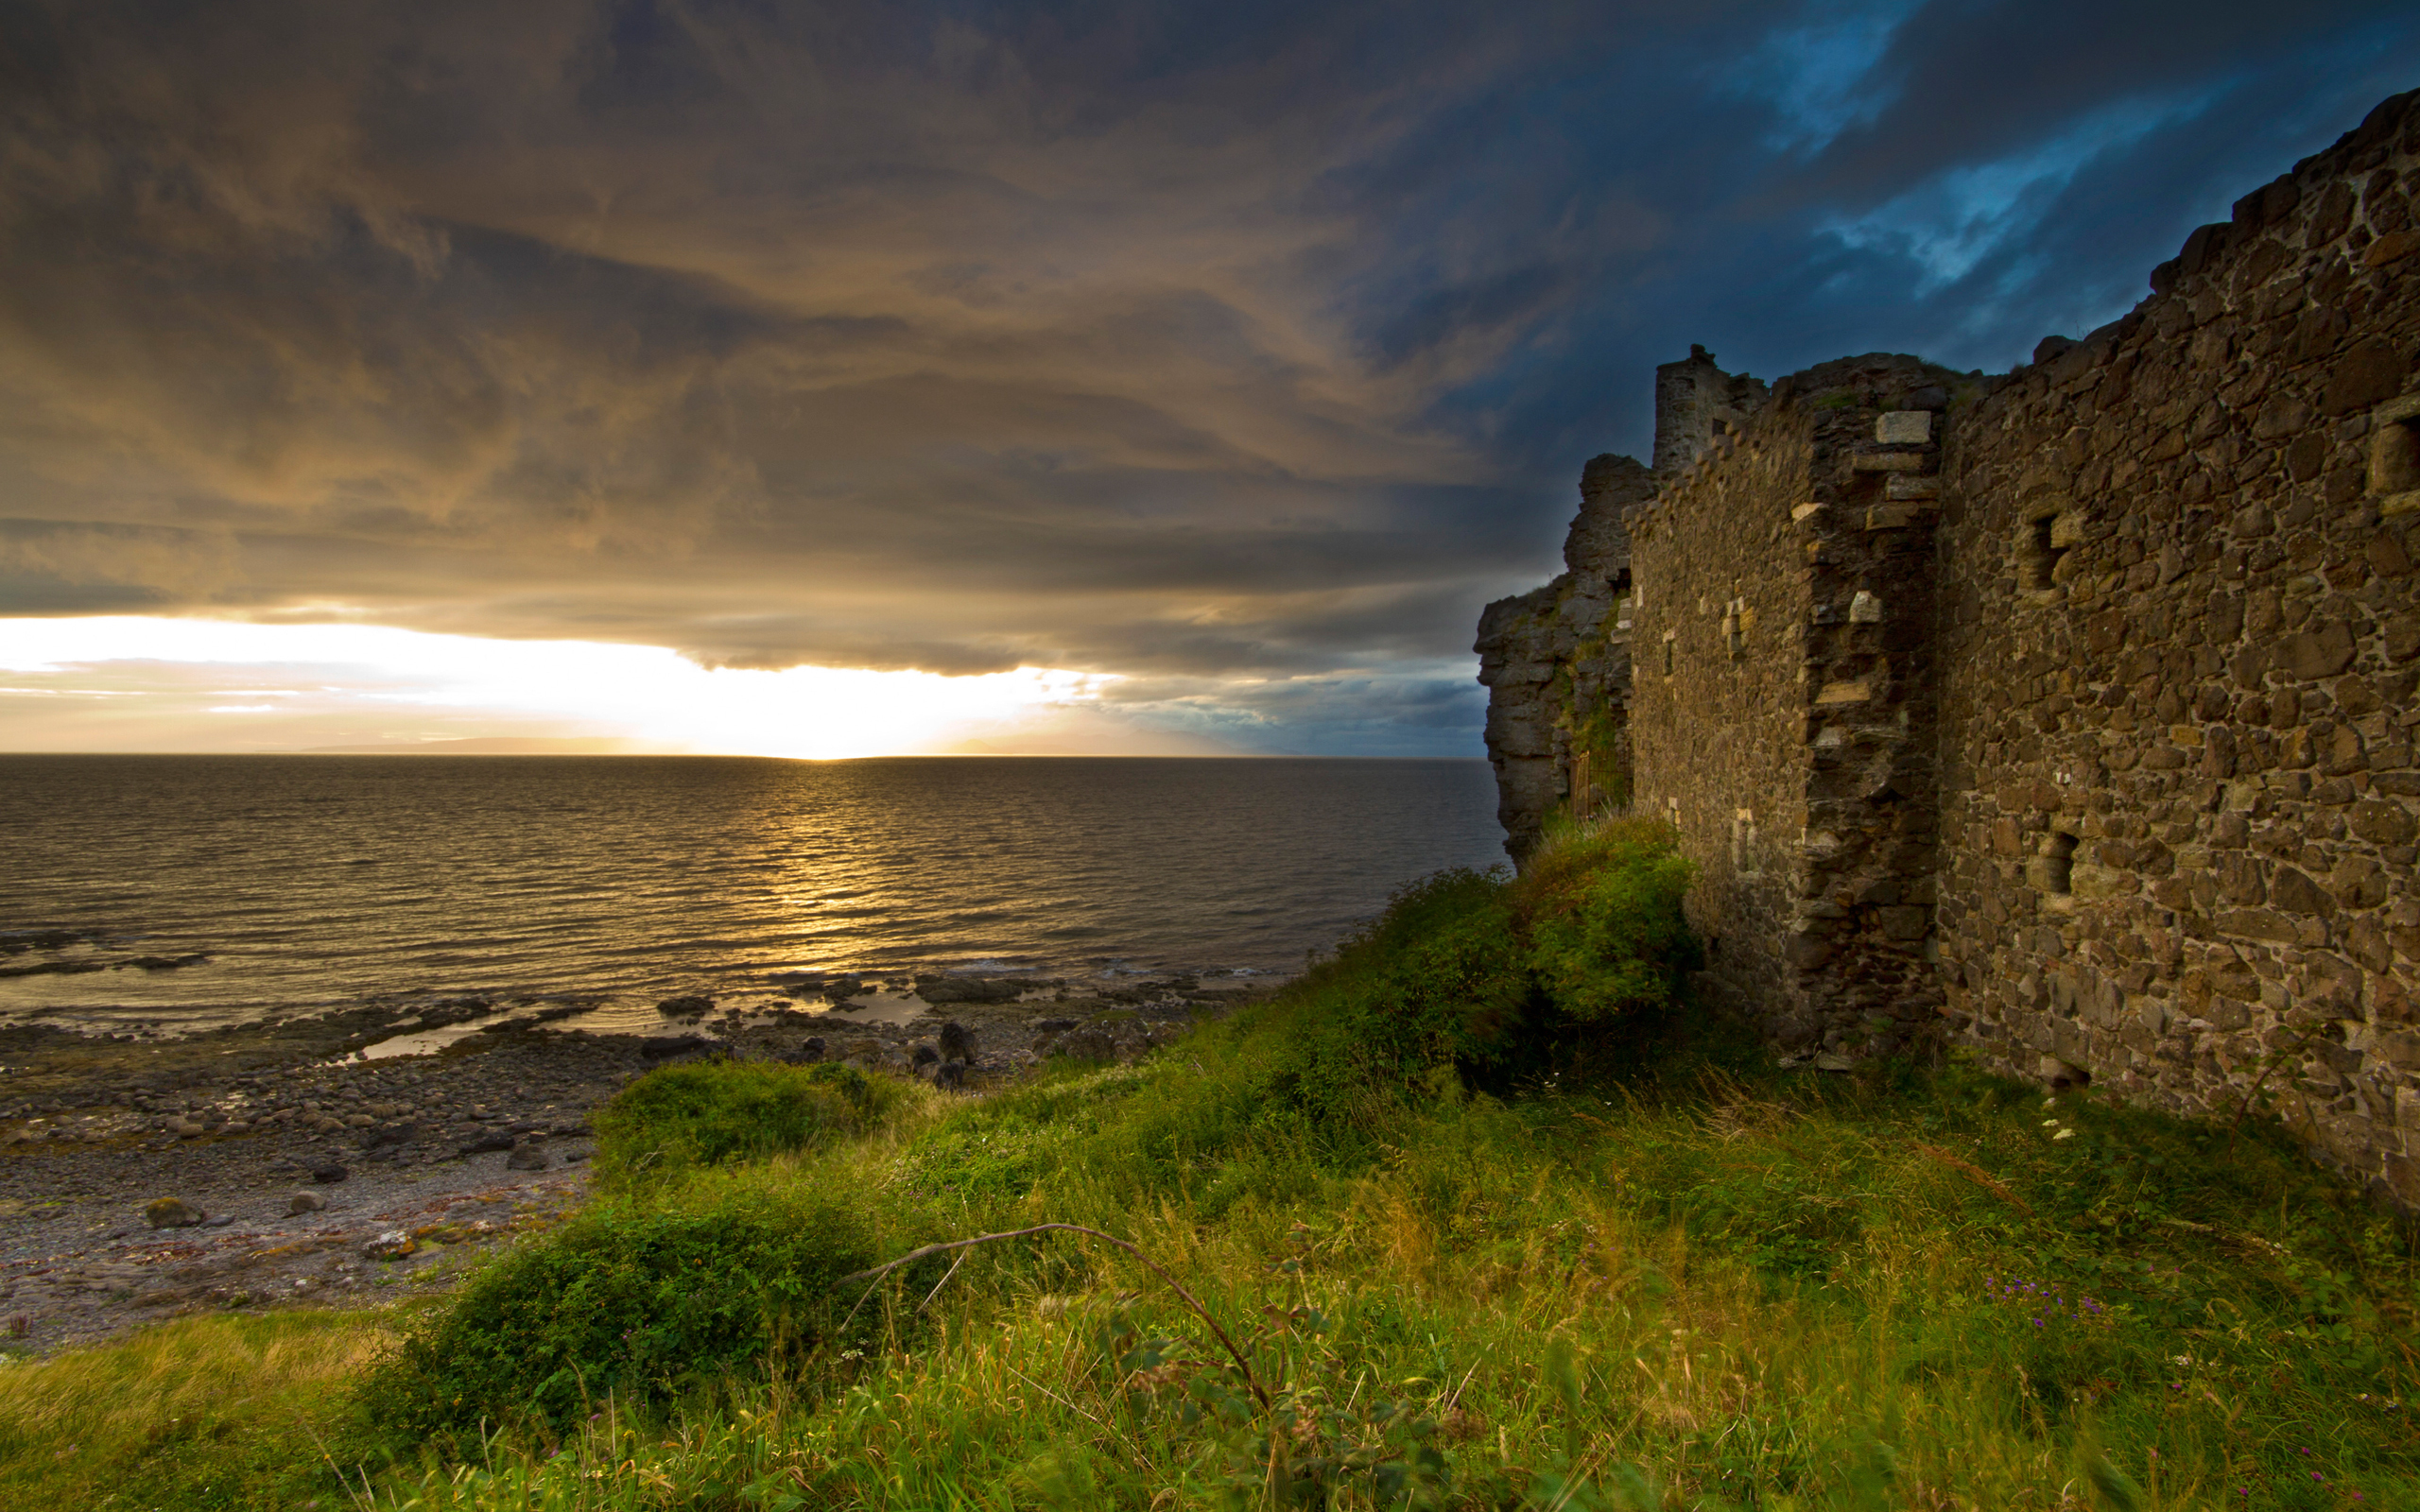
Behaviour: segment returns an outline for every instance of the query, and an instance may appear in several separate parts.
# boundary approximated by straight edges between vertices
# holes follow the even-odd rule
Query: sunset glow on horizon
[[[511,641],[354,624],[268,625],[228,621],[115,616],[0,620],[0,748],[20,751],[408,749],[441,741],[590,741],[606,749],[825,759],[1018,747],[1018,731],[1091,710],[1116,678],[1040,667],[970,676],[804,666],[777,670],[702,667],[664,647],[579,641]]]

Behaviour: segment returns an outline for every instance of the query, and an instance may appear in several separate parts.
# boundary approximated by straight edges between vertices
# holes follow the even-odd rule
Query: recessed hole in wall
[[[2063,532],[2060,528],[2060,516],[2046,515],[2028,522],[2020,552],[2025,586],[2033,590],[2048,590],[2057,586],[2055,576],[2059,561],[2071,547],[2062,541]]]
[[[1668,678],[1675,675],[1675,642],[1668,637],[1663,643],[1663,675]]]
[[[2083,1090],[2089,1086],[2092,1078],[2089,1070],[2047,1057],[2043,1069],[2045,1081],[2051,1091],[2056,1092]]]
[[[2071,895],[2073,857],[2078,842],[2076,835],[2053,831],[2045,837],[2040,847],[2034,879],[2041,891],[2055,896]]]
[[[2420,396],[2407,396],[2381,405],[2374,413],[2368,480],[2371,494],[2391,497],[2420,491]]]

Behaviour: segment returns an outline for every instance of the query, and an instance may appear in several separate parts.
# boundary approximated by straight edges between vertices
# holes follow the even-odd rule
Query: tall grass
[[[2196,1130],[2095,1105],[2042,1110],[2040,1098],[1954,1068],[1896,1086],[1716,1075],[1607,1096],[1459,1101],[1382,1130],[1383,1156],[1347,1178],[1268,1161],[1269,1182],[1205,1224],[1182,1195],[1150,1201],[1052,1164],[1039,1203],[1003,1201],[967,1214],[972,1228],[1047,1211],[1115,1228],[1167,1264],[1240,1333],[1279,1409],[1258,1415],[1200,1326],[1125,1256],[1070,1240],[972,1258],[936,1297],[930,1280],[882,1289],[847,1349],[816,1369],[741,1387],[670,1421],[610,1414],[546,1452],[514,1457],[497,1473],[438,1469],[382,1489],[389,1507],[1374,1504],[1764,1506],[2239,1505],[2414,1506],[2418,1469],[2408,1423],[2412,1265],[2404,1237],[2267,1142],[2156,1208],[2101,1164],[2120,1149],[2165,1160],[2201,1150]],[[1147,1106],[1161,1084],[1071,1084],[1098,1115]],[[1027,1143],[972,1108],[943,1127],[978,1142]],[[2056,1142],[2037,1114],[2085,1132]]]
[[[300,1311],[195,1316],[148,1329],[115,1342],[39,1360],[0,1363],[0,1504],[23,1511],[116,1507],[251,1508],[323,1496],[332,1507],[341,1496],[329,1455],[358,1464],[365,1449],[355,1395],[372,1362],[395,1341],[389,1319],[367,1314]]]
[[[1657,932],[1673,873],[1649,835],[1600,828],[1520,881],[1460,873],[1424,884],[1282,998],[1201,1030],[1133,1068],[1058,1068],[1024,1085],[751,1161],[701,1166],[595,1210],[599,1234],[697,1214],[848,1210],[866,1256],[1045,1222],[1083,1223],[1134,1242],[1215,1314],[1246,1351],[1268,1408],[1194,1315],[1129,1254],[1065,1233],[982,1246],[829,1289],[814,1332],[708,1367],[590,1382],[577,1410],[386,1444],[407,1463],[354,1482],[357,1500],[384,1508],[1234,1507],[2420,1507],[2420,1437],[2411,1427],[2418,1304],[2411,1231],[2318,1172],[2272,1126],[2238,1139],[2082,1095],[2052,1098],[1953,1063],[1877,1065],[1852,1075],[1782,1072],[1694,1016],[1673,989],[1686,943]],[[1601,982],[1650,954],[1663,988],[1616,1010],[1626,1040],[1558,999],[1542,927],[1564,900],[1610,891],[1644,925],[1576,943],[1582,979]],[[503,1315],[476,1282],[406,1351]],[[495,1263],[497,1278],[577,1260],[564,1229]],[[550,1338],[543,1307],[516,1335]]]

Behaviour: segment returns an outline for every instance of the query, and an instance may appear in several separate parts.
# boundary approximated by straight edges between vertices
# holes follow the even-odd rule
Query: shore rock
[[[1027,985],[1012,979],[938,977],[920,977],[916,983],[916,995],[927,1004],[966,1003],[991,1004],[1011,1002],[1023,994]]]
[[[510,1170],[543,1170],[548,1167],[549,1161],[543,1136],[532,1135],[524,1139],[514,1145],[506,1164]]]
[[[294,1194],[289,1200],[287,1211],[290,1216],[326,1210],[327,1203],[323,1196],[314,1191],[302,1190]]]
[[[144,1216],[152,1229],[199,1226],[206,1221],[207,1215],[200,1208],[182,1199],[171,1196],[164,1196],[154,1200],[146,1207]]]
[[[346,1167],[338,1163],[331,1163],[315,1167],[311,1174],[314,1181],[322,1184],[330,1184],[341,1182],[347,1179],[349,1173]]]
[[[1046,1053],[1079,1060],[1108,1062],[1116,1059],[1116,1042],[1108,1031],[1100,1028],[1086,1028],[1068,1031],[1046,1045]]]
[[[971,1061],[974,1057],[972,1033],[960,1022],[953,1020],[943,1022],[939,1035],[939,1047],[942,1059],[952,1061]]]

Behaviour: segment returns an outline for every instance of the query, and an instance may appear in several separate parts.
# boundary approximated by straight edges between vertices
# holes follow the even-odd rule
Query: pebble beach
[[[0,1353],[43,1352],[196,1310],[367,1305],[447,1285],[491,1246],[554,1221],[587,1194],[593,1111],[647,1069],[700,1057],[840,1061],[978,1096],[1055,1055],[1098,1060],[1134,1058],[1189,1024],[1271,990],[1266,981],[1243,986],[1174,975],[1115,984],[945,977],[885,984],[840,980],[821,1003],[717,1004],[702,997],[666,1002],[660,1034],[560,1031],[527,1014],[471,1027],[492,1005],[436,1005],[415,1016],[427,1053],[405,1054],[392,1011],[365,1008],[212,1031],[165,1044],[84,1036],[40,1024],[0,1027]]]

